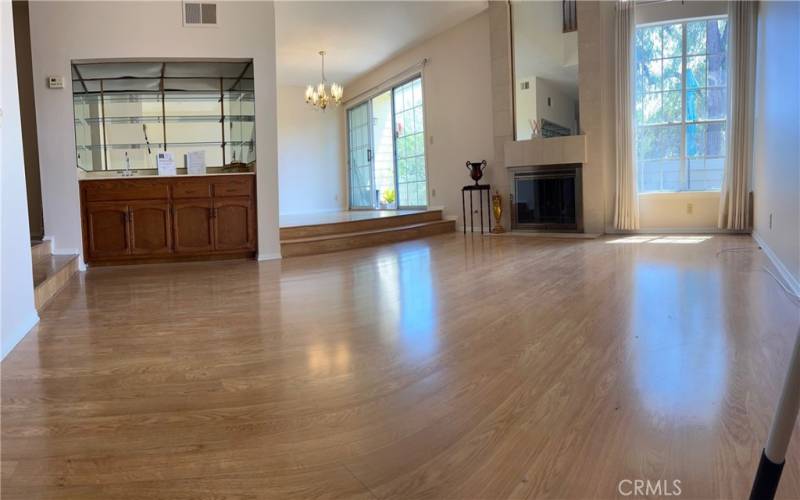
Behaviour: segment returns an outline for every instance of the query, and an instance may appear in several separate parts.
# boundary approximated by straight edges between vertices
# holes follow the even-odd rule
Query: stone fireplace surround
[[[522,141],[506,141],[504,149],[505,166],[508,174],[509,193],[514,193],[514,173],[540,171],[549,167],[556,169],[567,167],[577,167],[578,179],[577,189],[581,190],[576,195],[577,202],[576,206],[577,228],[567,231],[584,233],[583,221],[585,216],[585,211],[582,200],[586,185],[581,183],[582,172],[587,160],[585,135],[577,135],[553,138],[540,138]],[[513,219],[510,224],[513,230],[520,230],[523,228],[515,228]],[[513,206],[509,203],[509,213],[513,212]],[[537,229],[525,228],[525,232]],[[550,232],[550,229],[541,229],[541,231]]]

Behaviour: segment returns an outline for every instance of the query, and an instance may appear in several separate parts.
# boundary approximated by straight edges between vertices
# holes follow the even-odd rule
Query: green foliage
[[[383,191],[382,196],[382,202],[386,205],[390,205],[394,203],[396,199],[396,193],[394,189],[390,188]]]

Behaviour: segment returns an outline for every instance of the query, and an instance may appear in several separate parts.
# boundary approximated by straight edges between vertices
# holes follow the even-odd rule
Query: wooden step
[[[282,257],[287,257],[320,254],[409,240],[455,231],[455,221],[439,219],[410,224],[356,232],[334,234],[285,240],[281,242]]]
[[[35,304],[37,311],[41,311],[44,307],[70,280],[76,273],[78,269],[78,255],[49,255],[44,256],[33,262],[33,271],[35,300]]]
[[[442,220],[442,210],[428,210],[418,212],[361,219],[357,220],[286,227],[280,228],[280,237],[281,241],[337,234],[344,234],[384,229],[426,222]]]
[[[36,262],[45,257],[49,257],[52,252],[51,240],[32,240],[31,244],[32,262]]]

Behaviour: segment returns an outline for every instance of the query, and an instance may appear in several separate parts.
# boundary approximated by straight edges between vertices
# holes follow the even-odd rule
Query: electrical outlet
[[[436,190],[434,187],[431,191],[431,196],[434,197],[436,196]]]
[[[432,135],[430,135],[429,141],[430,145],[433,145],[434,143],[434,136]]]
[[[769,228],[771,231],[773,224],[773,215],[771,212],[769,215]]]
[[[691,203],[687,203],[686,208],[686,213],[688,214],[692,214],[693,212],[693,204]]]
[[[339,201],[339,197],[338,194],[335,194],[334,196],[334,200],[338,202]]]

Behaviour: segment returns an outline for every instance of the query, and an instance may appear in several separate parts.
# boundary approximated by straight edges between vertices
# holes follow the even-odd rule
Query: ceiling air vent
[[[217,3],[184,2],[184,7],[183,11],[184,17],[184,26],[210,26],[217,25]]]

